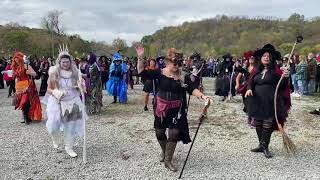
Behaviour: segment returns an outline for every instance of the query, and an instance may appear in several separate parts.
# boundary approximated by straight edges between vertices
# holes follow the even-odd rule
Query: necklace
[[[262,74],[263,74],[261,79],[264,79],[266,72],[268,71],[266,67],[262,72]]]

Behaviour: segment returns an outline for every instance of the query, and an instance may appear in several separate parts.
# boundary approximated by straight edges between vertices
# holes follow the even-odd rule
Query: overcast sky
[[[157,30],[165,26],[174,25],[178,25],[186,21],[192,21],[224,14],[227,15],[245,15],[250,17],[261,16],[272,16],[282,18],[286,18],[295,12],[302,14],[309,18],[319,15],[320,0],[265,0],[257,2],[259,0],[194,0],[192,1],[186,0],[106,0],[30,0],[0,0],[0,24],[2,25],[11,22],[17,22],[22,25],[35,28],[40,27],[41,18],[49,11],[54,9],[63,11],[62,20],[67,33],[70,34],[78,34],[85,39],[90,40],[105,41],[109,43],[115,38],[119,37],[127,40],[129,46],[133,40],[139,41],[145,35],[153,34]]]

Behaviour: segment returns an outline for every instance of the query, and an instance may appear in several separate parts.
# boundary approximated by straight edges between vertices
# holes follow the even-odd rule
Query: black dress
[[[187,119],[187,103],[186,92],[192,95],[193,90],[199,88],[200,79],[189,74],[185,76],[184,84],[179,80],[175,80],[172,78],[167,77],[161,74],[161,70],[155,70],[151,71],[146,69],[143,73],[144,77],[149,80],[158,80],[158,91],[157,96],[163,99],[168,100],[182,100],[182,107],[168,110],[166,117],[162,118],[154,115],[155,118],[154,123],[154,128],[161,129],[169,128],[174,128],[179,129],[179,139],[185,144],[191,142],[189,133],[189,129]],[[170,97],[164,97],[169,94]],[[178,116],[180,110],[181,116]],[[177,117],[176,121],[172,120]],[[157,104],[157,101],[154,102]]]
[[[248,89],[251,89],[253,92],[253,96],[247,98],[248,102],[247,106],[248,108],[248,116],[255,118],[256,121],[270,119],[271,117],[274,121],[274,125],[276,125],[274,111],[274,96],[276,87],[279,80],[281,76],[277,74],[274,70],[266,72],[264,78],[262,73],[259,72],[254,76],[252,80],[248,85]],[[288,115],[285,106],[286,106],[284,101],[280,94],[282,89],[288,84],[288,80],[284,79],[281,84],[279,88],[279,92],[277,100],[277,111],[278,119],[281,121],[285,120]]]
[[[50,67],[49,63],[42,63],[39,71],[41,74],[41,83],[39,92],[39,96],[45,96],[47,89],[48,85],[47,83],[49,76],[48,72]]]
[[[232,81],[231,88],[231,92],[232,96],[235,96],[235,81],[234,81],[236,76],[235,74],[233,75],[232,80],[231,79],[233,68],[233,64],[235,64],[231,61],[226,61],[222,62],[219,68],[219,75],[216,81],[216,90],[215,95],[227,97],[230,91],[230,79]]]
[[[248,70],[240,66],[238,67],[237,67],[235,71],[238,73],[244,74],[243,75],[243,76],[241,80],[240,81],[240,86],[237,90],[237,92],[241,94],[242,96],[244,106],[243,110],[246,114],[247,112],[247,105],[248,103],[245,97],[245,94],[247,90],[247,86],[250,76],[250,74]]]
[[[147,93],[153,93],[155,90],[156,89],[155,86],[154,80],[150,80],[148,79],[146,80],[145,80],[144,84],[143,91]]]

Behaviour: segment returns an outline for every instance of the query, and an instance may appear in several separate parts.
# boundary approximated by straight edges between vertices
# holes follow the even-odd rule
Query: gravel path
[[[179,173],[172,173],[165,169],[163,164],[158,161],[160,150],[155,137],[153,127],[153,116],[151,112],[144,112],[142,103],[141,86],[134,86],[137,90],[129,92],[129,101],[127,105],[111,105],[112,98],[105,96],[104,101],[103,114],[91,116],[87,124],[87,149],[88,163],[83,167],[81,142],[80,140],[74,150],[79,154],[79,158],[71,159],[63,152],[57,152],[52,148],[51,141],[46,130],[45,121],[27,126],[19,123],[22,118],[21,111],[15,111],[10,104],[11,99],[7,98],[7,89],[0,91],[0,179],[177,179]],[[208,118],[201,128],[184,173],[184,179],[320,179],[320,118],[306,113],[316,107],[320,107],[320,98],[308,97],[300,100],[294,99],[288,125],[287,131],[298,147],[298,154],[294,157],[287,156],[282,150],[281,138],[278,133],[273,133],[270,148],[275,158],[269,159],[264,158],[262,154],[253,154],[249,150],[257,145],[255,130],[247,127],[246,116],[242,111],[241,97],[236,97],[237,103],[220,103],[218,97],[214,97],[214,104],[210,107]],[[203,105],[194,96],[191,100],[191,109],[189,115],[189,119],[191,134],[193,136],[197,126],[196,120]],[[181,169],[190,144],[186,145],[179,143],[176,150],[174,162]],[[206,93],[213,95],[213,79],[205,79]]]

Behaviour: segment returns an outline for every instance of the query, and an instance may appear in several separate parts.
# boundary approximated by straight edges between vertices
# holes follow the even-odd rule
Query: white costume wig
[[[75,63],[73,60],[72,56],[69,54],[67,45],[63,45],[62,48],[60,45],[59,50],[59,54],[56,60],[56,62],[55,66],[51,66],[49,70],[49,82],[55,82],[56,89],[57,88],[59,88],[59,80],[61,77],[61,60],[64,59],[69,59],[70,61],[70,69],[72,72],[72,76],[71,74],[72,79],[72,83],[75,87],[77,84],[78,79],[79,81],[79,76],[80,76],[79,72]]]

